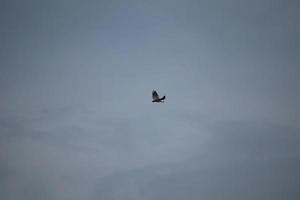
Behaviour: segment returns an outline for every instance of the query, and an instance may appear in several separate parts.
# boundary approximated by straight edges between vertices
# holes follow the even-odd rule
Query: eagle
[[[160,98],[158,94],[154,89],[152,92],[152,100],[153,98],[152,102],[158,102],[163,103],[164,101],[163,100],[167,97],[165,96],[164,96]]]

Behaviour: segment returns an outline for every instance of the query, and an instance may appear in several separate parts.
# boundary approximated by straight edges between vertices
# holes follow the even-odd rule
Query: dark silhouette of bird
[[[152,100],[153,98],[152,102],[158,102],[163,103],[164,101],[163,100],[167,97],[165,96],[164,96],[160,98],[158,94],[154,89],[152,92]]]

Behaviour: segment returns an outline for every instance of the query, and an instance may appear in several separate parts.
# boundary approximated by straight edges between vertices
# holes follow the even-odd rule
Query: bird
[[[157,102],[164,103],[164,101],[163,100],[167,97],[165,96],[164,96],[160,98],[158,94],[154,89],[152,92],[152,100],[153,98],[152,102]]]

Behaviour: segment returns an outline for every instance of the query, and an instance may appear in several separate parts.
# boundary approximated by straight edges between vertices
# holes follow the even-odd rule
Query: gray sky
[[[295,200],[300,198],[300,94],[299,90],[300,80],[300,49],[299,2],[295,0],[264,0],[190,1],[166,0],[143,1],[131,0],[126,1],[92,0],[88,1],[70,0],[35,1],[1,0],[0,8],[0,198],[7,200],[72,199],[135,200],[220,199],[224,200],[245,199],[271,200],[282,199]],[[151,92],[155,88],[159,94],[168,96],[165,104],[152,104]]]

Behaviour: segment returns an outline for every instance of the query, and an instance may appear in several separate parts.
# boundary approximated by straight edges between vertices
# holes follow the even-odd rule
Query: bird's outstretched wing
[[[158,93],[154,90],[152,92],[152,99],[154,100],[158,100],[159,98],[159,97]]]

